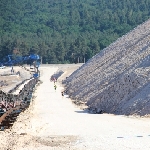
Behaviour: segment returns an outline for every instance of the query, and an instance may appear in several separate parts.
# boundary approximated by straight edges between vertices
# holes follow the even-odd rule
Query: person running
[[[57,87],[55,84],[54,86],[55,92]]]

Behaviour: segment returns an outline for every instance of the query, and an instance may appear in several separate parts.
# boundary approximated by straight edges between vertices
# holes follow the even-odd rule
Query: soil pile
[[[109,46],[89,60],[86,64],[83,65],[66,79],[66,89],[68,93],[72,99],[79,100],[87,103],[90,109],[98,113],[103,112],[116,114],[133,115],[133,114],[140,115],[145,115],[150,113],[150,96],[149,92],[150,86],[150,19],[148,21],[140,25],[133,30],[128,33],[117,40]]]

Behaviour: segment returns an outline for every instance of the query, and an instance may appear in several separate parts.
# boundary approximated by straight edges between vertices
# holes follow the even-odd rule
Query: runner
[[[55,84],[54,87],[55,91],[57,87]]]

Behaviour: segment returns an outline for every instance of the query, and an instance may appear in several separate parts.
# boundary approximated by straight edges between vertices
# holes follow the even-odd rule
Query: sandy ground
[[[5,81],[7,85],[1,86],[1,83],[0,86],[0,90],[3,90],[5,92],[9,92],[9,90],[13,89],[16,85],[20,83],[26,79],[28,79],[33,76],[30,71],[26,71],[26,70],[18,66],[14,66],[14,72],[15,73],[11,74],[11,67],[5,67],[4,69],[0,69],[0,82],[3,81]],[[19,70],[20,74],[20,76],[16,74]],[[29,70],[29,67],[28,68]]]
[[[54,87],[54,83],[49,81],[50,76],[57,71],[58,67],[52,66],[50,67],[40,67],[41,73],[42,71],[41,78],[42,83],[37,88],[30,106],[26,111],[20,114],[12,129],[4,132],[0,132],[0,149],[5,150],[7,149],[12,150],[119,150],[117,149],[126,150],[150,150],[150,123],[149,118],[142,118],[131,116],[132,117],[122,116],[117,116],[109,114],[89,114],[87,111],[75,106],[67,96],[62,97],[61,92],[63,89],[60,84],[57,83],[57,88],[55,92]]]

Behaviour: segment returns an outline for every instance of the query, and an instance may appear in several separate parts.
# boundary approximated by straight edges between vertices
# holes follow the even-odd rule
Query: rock
[[[71,98],[86,102],[89,107],[90,107],[90,111],[97,113],[101,113],[101,109],[107,113],[120,114],[130,115],[136,112],[137,115],[145,115],[150,113],[146,106],[149,105],[149,95],[148,88],[144,88],[150,85],[150,41],[150,19],[125,35],[118,39],[113,43],[96,55],[91,58],[88,62],[82,65],[79,69],[74,72],[65,80],[67,93]],[[138,100],[135,106],[135,96]]]

